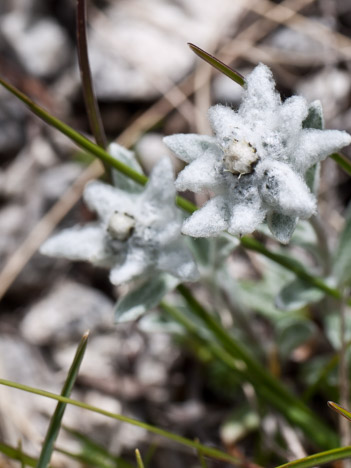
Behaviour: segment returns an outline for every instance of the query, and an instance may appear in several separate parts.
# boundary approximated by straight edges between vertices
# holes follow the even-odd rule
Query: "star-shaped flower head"
[[[47,255],[75,260],[83,260],[111,269],[110,281],[117,285],[139,277],[143,277],[159,272],[167,272],[184,281],[191,281],[197,279],[198,273],[196,265],[181,235],[182,215],[180,211],[175,205],[175,194],[173,170],[169,158],[164,158],[153,169],[149,181],[144,190],[130,191],[114,187],[98,181],[88,183],[84,191],[84,199],[89,208],[97,213],[98,221],[82,227],[75,227],[64,230],[47,241],[41,248],[41,252]]]
[[[274,237],[284,243],[288,243],[299,218],[308,219],[316,212],[316,200],[306,183],[306,171],[332,153],[351,143],[351,136],[346,132],[334,130],[322,130],[322,116],[320,103],[316,101],[309,106],[303,97],[293,96],[282,103],[280,96],[276,91],[271,72],[265,65],[259,64],[247,78],[242,103],[237,112],[226,106],[217,105],[209,109],[209,118],[215,137],[190,134],[181,134],[165,137],[164,142],[181,159],[189,164],[180,173],[176,181],[177,190],[198,192],[205,189],[214,193],[214,197],[185,221],[182,232],[195,237],[217,236],[224,229],[235,235],[251,234],[265,219]],[[319,116],[320,126],[308,122]]]

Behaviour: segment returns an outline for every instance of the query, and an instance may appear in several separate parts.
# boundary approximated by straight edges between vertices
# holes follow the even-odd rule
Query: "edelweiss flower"
[[[197,237],[217,236],[224,229],[235,235],[241,235],[253,232],[265,218],[273,235],[283,243],[288,242],[295,228],[298,218],[307,219],[316,212],[316,200],[306,183],[306,171],[332,153],[351,143],[350,135],[342,131],[316,129],[317,125],[307,123],[318,116],[322,127],[322,115],[319,101],[312,103],[310,108],[303,97],[293,96],[282,103],[269,70],[265,65],[259,64],[248,77],[241,106],[237,112],[223,105],[217,105],[209,109],[209,119],[216,137],[180,134],[167,137],[163,140],[178,157],[189,164],[179,175],[176,181],[176,188],[181,191],[188,190],[198,192],[206,188],[216,195],[184,222],[182,233]]]
[[[197,280],[198,272],[195,263],[180,234],[182,216],[174,201],[175,193],[173,171],[170,162],[166,157],[156,165],[144,190],[132,193],[126,186],[125,191],[97,181],[88,183],[84,192],[84,199],[89,208],[97,212],[98,221],[82,227],[75,227],[63,231],[47,241],[41,248],[42,253],[52,256],[65,257],[72,260],[85,260],[111,269],[110,279],[113,284],[120,284],[138,277],[158,272],[167,272],[185,281]],[[128,152],[124,149],[124,157]]]

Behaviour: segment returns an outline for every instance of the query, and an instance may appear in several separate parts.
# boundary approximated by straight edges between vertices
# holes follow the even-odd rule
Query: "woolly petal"
[[[132,194],[98,181],[94,181],[87,184],[84,191],[84,200],[90,209],[98,213],[100,219],[107,223],[112,214],[116,211],[127,213],[134,216],[135,214],[135,206],[136,198]]]
[[[252,233],[257,227],[264,219],[266,214],[266,210],[262,207],[259,198],[256,203],[238,203],[232,207],[231,216],[228,231],[230,234],[237,235],[241,236],[247,234]]]
[[[318,162],[323,160],[332,153],[338,151],[342,148],[349,145],[351,142],[351,136],[345,131],[332,130],[302,129],[300,136],[299,144],[293,156],[296,167],[302,174],[310,167]]]
[[[179,173],[175,183],[175,186],[178,191],[190,190],[194,192],[199,192],[204,189],[215,190],[222,186],[225,180],[225,179],[221,171],[221,155],[211,152],[207,152],[202,155],[202,157],[194,161],[187,166]]]
[[[167,147],[174,152],[177,156],[179,158],[185,162],[189,163],[200,157],[203,153],[209,149],[216,151],[216,139],[213,137],[205,135],[189,134],[174,134],[176,135],[166,136],[163,140]]]
[[[174,201],[175,196],[174,175],[172,165],[170,159],[166,157],[158,162],[154,167],[150,175],[148,183],[142,196],[142,210],[146,209],[146,204],[149,211],[153,211],[157,215],[158,211],[165,208],[170,209],[170,207],[175,206]]]
[[[72,260],[91,261],[89,262],[103,266],[109,266],[114,261],[110,254],[105,248],[105,241],[104,243],[105,234],[101,227],[92,223],[82,228],[77,226],[73,228],[64,230],[47,240],[40,249],[40,253],[53,257],[63,257]]]
[[[224,140],[224,142],[228,139],[238,138],[238,133],[241,133],[243,123],[241,118],[234,110],[229,107],[218,104],[210,108],[208,112],[209,119],[211,126],[213,130],[216,135],[218,141]]]
[[[274,212],[270,212],[267,216],[267,224],[271,232],[276,239],[283,244],[287,244],[290,240],[298,222],[298,218],[284,215],[279,213]]]
[[[272,73],[268,67],[260,63],[247,77],[246,82],[246,89],[243,96],[243,100],[239,110],[239,114],[245,121],[249,121],[252,125],[256,121],[266,121],[267,117],[271,118],[271,115],[274,114],[281,102],[280,96],[276,91]]]
[[[260,194],[265,203],[272,209],[277,212],[292,217],[299,217],[303,219],[307,219],[315,213],[316,209],[316,203],[315,198],[311,193],[303,179],[292,169],[286,164],[276,161],[268,161],[260,164],[257,168],[257,176],[261,178],[259,189]]]
[[[125,261],[121,265],[117,265],[113,267],[111,271],[109,276],[111,283],[117,285],[122,284],[131,280],[135,278],[139,277],[148,272],[153,262],[152,257],[150,250],[144,248],[138,248],[134,247],[129,250],[126,257]]]
[[[169,273],[178,278],[184,281],[196,281],[199,277],[199,273],[196,265],[188,249],[184,245],[183,239],[179,239],[179,240],[166,247],[165,249],[160,251],[157,262],[157,268],[162,271]]]
[[[302,123],[308,115],[308,106],[306,101],[303,97],[299,96],[292,96],[283,103],[279,108],[279,121],[278,123],[279,127],[279,131],[284,135],[287,142],[287,146],[293,149],[297,142],[297,139],[302,128]]]
[[[217,196],[207,202],[203,207],[196,211],[188,218],[184,222],[182,230],[183,234],[189,235],[193,237],[207,237],[216,236],[221,232],[227,229],[228,225],[228,212],[226,199],[221,196]]]

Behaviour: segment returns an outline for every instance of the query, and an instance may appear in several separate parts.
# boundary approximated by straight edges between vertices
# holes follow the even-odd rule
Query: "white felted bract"
[[[221,232],[227,229],[228,225],[228,219],[229,219],[226,201],[224,197],[217,196],[206,203],[202,209],[198,210],[184,222],[182,230],[183,233],[196,237],[210,237],[218,235]]]
[[[104,237],[104,233],[99,224],[91,223],[82,228],[77,226],[73,228],[64,230],[59,233],[45,242],[41,248],[41,253],[53,257],[63,257],[78,261],[85,260],[100,266],[111,267],[116,260],[118,253],[113,255],[105,248]]]
[[[197,192],[208,189],[215,193],[213,198],[183,223],[183,233],[196,237],[214,237],[224,230],[240,235],[251,233],[266,219],[273,236],[284,244],[289,241],[299,218],[307,219],[316,212],[316,200],[306,183],[307,171],[328,156],[351,143],[351,136],[345,132],[334,130],[322,130],[323,120],[320,103],[316,101],[309,106],[303,97],[293,96],[283,103],[275,88],[271,72],[265,65],[259,64],[247,78],[242,103],[237,112],[221,104],[209,108],[209,120],[215,135],[215,146],[207,136],[185,135],[180,134],[165,138],[165,142],[178,157],[189,164],[177,177],[176,189]]]
[[[197,159],[199,152],[203,153],[209,148],[215,149],[217,143],[215,138],[210,136],[206,136],[194,134],[177,134],[175,135],[168,136],[164,138],[165,144],[173,151],[180,155],[182,155],[181,159],[186,162],[189,163],[196,159]]]
[[[155,274],[155,272],[167,272],[184,281],[192,281],[198,279],[198,269],[181,235],[182,215],[174,203],[175,195],[173,171],[169,158],[164,158],[153,169],[148,183],[142,192],[138,193],[126,191],[98,182],[87,183],[84,193],[84,198],[89,207],[98,213],[98,222],[65,230],[45,242],[40,251],[46,255],[64,257],[74,260],[86,260],[98,265],[111,268],[110,279],[113,284],[121,284],[138,277]]]

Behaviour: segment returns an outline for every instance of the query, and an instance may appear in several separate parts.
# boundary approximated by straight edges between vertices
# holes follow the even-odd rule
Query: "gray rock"
[[[242,9],[240,3],[229,0],[222,0],[219,5],[215,0],[204,2],[200,0],[174,2],[161,0],[129,0],[111,3],[104,13],[97,16],[93,22],[94,27],[90,35],[90,56],[93,76],[98,96],[103,99],[150,99],[162,94],[175,82],[179,81],[188,72],[195,60],[195,56],[188,48],[186,44],[189,39],[205,48],[227,33],[233,34]]]
[[[33,305],[24,318],[20,326],[23,335],[29,342],[41,345],[49,344],[74,340],[75,342],[80,339],[83,334],[86,330],[93,330],[97,328],[105,328],[110,326],[113,321],[113,302],[100,292],[75,282],[65,280],[56,285],[48,295]]]
[[[310,102],[317,99],[321,101],[323,108],[324,116],[326,120],[332,118],[335,114],[339,112],[343,105],[347,104],[347,97],[351,89],[351,85],[348,72],[336,69],[325,68],[323,71],[319,72],[313,76],[309,76],[308,79],[301,80],[297,87],[297,94],[302,95],[307,98]]]
[[[35,18],[30,18],[26,11],[15,11],[15,10],[2,17],[0,24],[1,31],[5,38],[16,52],[21,62],[28,72],[39,77],[47,77],[52,76],[68,63],[70,46],[68,39],[64,31],[59,24],[49,17]]]

